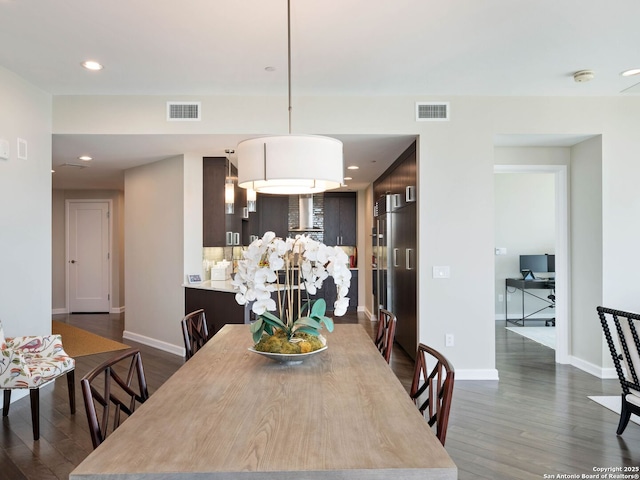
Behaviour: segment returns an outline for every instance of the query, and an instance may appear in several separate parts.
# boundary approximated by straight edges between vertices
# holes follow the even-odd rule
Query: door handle
[[[227,232],[226,233],[226,245],[229,246],[233,245],[233,232],[229,231]]]
[[[233,244],[236,245],[240,245],[240,233],[236,232],[233,235]]]
[[[406,251],[406,269],[408,270],[412,270],[413,268],[411,265],[411,256],[413,252],[413,249],[409,248],[407,248]]]
[[[76,260],[71,260],[69,263],[75,264],[76,262]]]
[[[394,248],[393,251],[393,265],[394,267],[398,267],[399,266],[398,261],[398,248]]]

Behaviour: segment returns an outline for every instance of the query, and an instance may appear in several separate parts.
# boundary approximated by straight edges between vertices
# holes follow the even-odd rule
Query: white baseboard
[[[499,380],[499,375],[497,369],[455,369],[455,380],[492,380],[496,381]]]
[[[176,355],[183,357],[185,356],[185,348],[178,346],[156,339],[124,330],[123,335],[123,339],[129,340],[149,346]]]
[[[69,312],[67,308],[63,308],[56,308],[52,309],[52,315],[61,314],[68,314]],[[110,313],[115,314],[124,313],[126,307],[122,306],[120,307],[111,307]]]
[[[376,321],[377,319],[376,315],[370,312],[368,308],[365,306],[360,307],[359,305],[358,310],[359,312],[363,312],[371,321]]]
[[[569,356],[570,364],[575,367],[586,372],[595,376],[602,379],[618,379],[615,368],[604,368],[581,359],[573,356]]]

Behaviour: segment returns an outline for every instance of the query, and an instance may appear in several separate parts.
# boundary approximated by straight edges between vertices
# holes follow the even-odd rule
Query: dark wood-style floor
[[[554,364],[554,351],[498,326],[496,330],[497,365],[501,381],[456,381],[446,448],[459,468],[459,479],[541,479],[545,475],[594,473],[594,467],[640,466],[640,425],[631,422],[621,438],[614,435],[619,416],[588,399],[587,395],[619,395],[618,381],[598,379],[573,367]],[[25,397],[12,404],[9,416],[3,419],[0,435],[0,480],[42,479],[67,479],[69,474],[92,450],[79,384],[77,388],[78,411],[75,416],[70,416],[65,381],[61,380],[41,391],[41,439],[35,443],[32,438],[29,399]],[[124,342],[141,349],[151,394],[183,364],[183,358],[125,340]],[[58,315],[54,318],[121,342],[125,315]],[[391,367],[408,390],[413,366],[409,357],[396,345]],[[77,358],[77,379],[112,354],[105,353]],[[363,324],[372,336],[376,324],[359,314],[342,317],[336,321]]]

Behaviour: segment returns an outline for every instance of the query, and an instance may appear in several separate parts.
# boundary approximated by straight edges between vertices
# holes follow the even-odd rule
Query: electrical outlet
[[[498,297],[498,302],[503,302],[504,300],[504,296],[501,294],[499,294]]]
[[[445,337],[445,346],[448,347],[453,347],[454,345],[454,335],[452,334],[446,334]]]

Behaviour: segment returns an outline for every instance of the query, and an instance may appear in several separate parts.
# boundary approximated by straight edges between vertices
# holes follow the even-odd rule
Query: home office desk
[[[507,322],[520,326],[525,326],[525,319],[535,320],[532,316],[548,308],[553,308],[556,304],[548,298],[540,296],[528,291],[529,290],[553,290],[555,287],[555,279],[537,279],[529,280],[510,278],[505,279],[505,317]],[[509,319],[508,314],[508,305],[507,298],[509,286],[521,291],[522,295],[522,313],[521,318],[515,319]],[[534,297],[546,303],[543,307],[525,316],[525,296]]]
[[[178,480],[236,480],[351,479],[355,480],[418,479],[457,479],[457,468],[361,325],[337,324],[333,333],[327,334],[328,349],[298,365],[281,365],[247,350],[253,344],[248,325],[226,325],[166,382],[70,474],[70,480],[143,480],[147,479]]]

